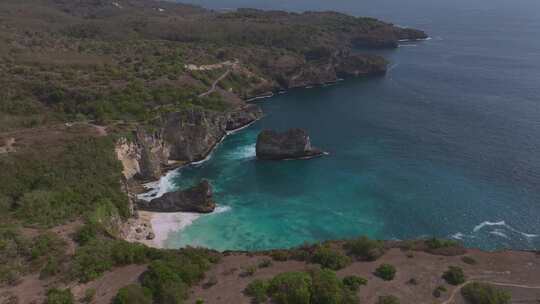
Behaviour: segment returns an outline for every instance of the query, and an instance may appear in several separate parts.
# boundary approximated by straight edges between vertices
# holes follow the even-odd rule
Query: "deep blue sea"
[[[184,188],[206,178],[214,185],[221,212],[200,217],[190,226],[169,236],[167,247],[198,245],[222,250],[231,249],[249,250],[288,247],[321,240],[348,238],[364,234],[381,239],[403,239],[433,236],[457,238],[469,246],[487,249],[507,248],[540,249],[540,0],[463,0],[453,1],[431,0],[401,0],[265,1],[193,0],[192,2],[214,8],[252,7],[295,10],[336,10],[359,16],[372,16],[404,26],[416,27],[427,31],[432,40],[403,44],[396,50],[379,52],[391,62],[389,74],[381,78],[348,80],[334,86],[295,90],[260,102],[267,116],[249,128],[226,138],[209,160],[201,165],[182,169],[174,180],[177,187]],[[255,159],[255,143],[258,132],[264,128],[284,130],[293,127],[305,128],[310,134],[314,145],[330,152],[328,157],[305,161],[262,162]]]

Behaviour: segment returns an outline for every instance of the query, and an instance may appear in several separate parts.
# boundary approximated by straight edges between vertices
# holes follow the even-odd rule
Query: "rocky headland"
[[[267,160],[303,159],[316,157],[324,155],[323,151],[317,148],[312,147],[310,138],[306,131],[301,129],[291,129],[281,133],[271,130],[263,130],[258,136],[256,146],[256,154],[258,159]]]

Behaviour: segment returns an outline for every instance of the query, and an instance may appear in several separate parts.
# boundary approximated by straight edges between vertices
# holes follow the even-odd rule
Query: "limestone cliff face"
[[[276,82],[277,89],[286,89],[316,85],[334,82],[343,77],[350,77],[380,75],[386,73],[387,62],[381,56],[355,54],[342,50],[329,55],[314,59],[309,59],[299,56],[285,55],[268,63],[268,69],[273,78]]]
[[[139,127],[133,131],[133,139],[129,140],[125,138],[118,140],[116,149],[117,155],[124,167],[123,173],[127,181],[134,178],[145,181],[156,180],[160,178],[166,169],[179,165],[204,159],[226,134],[226,132],[246,125],[263,116],[260,108],[254,105],[247,105],[242,108],[231,112],[223,113],[196,109],[192,109],[167,114],[155,122],[152,128]]]

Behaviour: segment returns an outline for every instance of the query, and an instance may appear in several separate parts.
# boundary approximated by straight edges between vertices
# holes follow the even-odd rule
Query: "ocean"
[[[324,240],[350,238],[361,235],[382,239],[407,239],[433,236],[458,239],[468,246],[491,250],[503,248],[540,249],[540,38],[540,0],[462,0],[454,1],[420,0],[402,1],[394,0],[372,1],[341,0],[327,1],[194,0],[191,2],[216,9],[247,7],[294,10],[336,10],[360,16],[373,16],[402,26],[415,27],[426,31],[432,39],[419,42],[404,42],[397,50],[377,51],[391,62],[388,74],[384,77],[348,80],[332,86],[293,90],[258,102],[266,113],[265,117],[250,127],[226,138],[207,162],[182,169],[169,177],[175,189],[185,188],[205,178],[213,184],[220,212],[196,218],[191,225],[169,235],[165,246],[175,248],[188,245],[203,246],[220,250],[254,250],[290,247]],[[258,161],[255,157],[255,143],[258,132],[265,128],[283,130],[293,127],[304,128],[310,133],[313,145],[329,152],[328,156],[311,160],[272,162]]]

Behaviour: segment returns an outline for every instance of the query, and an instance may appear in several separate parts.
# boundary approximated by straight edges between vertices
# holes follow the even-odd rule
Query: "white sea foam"
[[[271,93],[267,95],[258,96],[248,99],[247,102],[250,102],[258,100],[270,98],[274,96],[274,93]]]
[[[174,190],[175,186],[173,180],[179,176],[180,172],[177,168],[177,170],[170,171],[165,175],[161,177],[158,181],[149,183],[142,185],[150,191],[143,193],[138,195],[137,197],[142,200],[149,201],[155,198],[161,197],[166,193]]]
[[[214,211],[212,214],[218,214],[228,212],[232,210],[233,209],[229,206],[218,206]]]
[[[459,240],[463,240],[463,239],[465,235],[463,233],[459,232],[456,233],[452,235],[451,234],[451,238]]]
[[[503,227],[509,230],[510,231],[517,233],[527,238],[535,238],[540,236],[536,234],[531,234],[520,231],[517,229],[509,225],[504,221],[492,222],[488,221],[485,221],[481,223],[474,227],[473,232],[477,232],[481,230],[486,227],[490,227],[495,226]],[[491,232],[495,231],[495,232],[499,231],[500,233],[501,229],[496,229]],[[495,234],[497,233],[492,233]]]
[[[249,145],[241,146],[237,148],[229,153],[228,152],[227,158],[232,160],[236,160],[251,159],[256,157],[256,144],[254,143]]]
[[[509,239],[509,237],[504,233],[505,232],[499,229],[495,229],[495,230],[488,232],[491,234],[499,236],[504,238]]]

